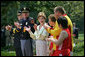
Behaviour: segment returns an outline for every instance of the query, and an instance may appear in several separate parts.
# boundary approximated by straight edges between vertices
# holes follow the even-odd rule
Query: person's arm
[[[15,27],[16,25],[16,31],[14,28],[14,31],[19,32],[21,32],[19,31],[24,29],[23,26],[21,26],[18,22],[14,22]]]
[[[53,42],[57,45],[61,45],[65,39],[66,37],[67,39],[68,35],[66,31],[62,31],[60,35],[58,40],[53,38],[49,38],[49,40]]]
[[[15,33],[20,32],[21,28],[13,28],[12,27],[11,32],[15,34]]]
[[[46,28],[47,32],[51,34],[51,35],[58,36],[62,30],[62,28],[61,30],[58,26],[57,20],[54,28],[54,29],[47,28],[47,30]]]
[[[25,31],[28,31],[30,35],[30,36],[32,39],[36,39],[37,29],[34,33],[34,35],[32,32],[30,28],[30,25],[28,29],[28,27],[24,27]]]
[[[15,34],[16,30],[16,28],[12,28],[11,32],[14,34]]]
[[[31,38],[35,40],[36,39],[36,35],[37,31],[34,32],[34,35],[30,29],[29,33]]]

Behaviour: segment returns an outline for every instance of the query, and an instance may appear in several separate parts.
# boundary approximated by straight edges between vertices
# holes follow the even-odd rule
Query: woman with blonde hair
[[[36,26],[35,24],[34,28],[35,30],[34,34],[32,33],[30,29],[32,28],[28,27],[30,28],[25,27],[25,28],[29,33],[31,37],[31,38],[36,39],[36,56],[47,56],[48,54],[48,48],[47,50],[48,46],[47,43],[45,39],[48,38],[48,34],[49,35],[43,26],[47,23],[45,23],[46,16],[44,12],[39,12],[38,15],[38,17],[37,17],[40,24],[41,25]]]

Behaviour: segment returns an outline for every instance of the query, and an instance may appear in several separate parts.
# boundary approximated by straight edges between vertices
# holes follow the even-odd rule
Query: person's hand
[[[36,31],[37,29],[37,24],[33,24],[35,25],[33,26]]]
[[[12,28],[13,27],[8,25],[9,29],[10,32]]]
[[[49,38],[44,39],[47,41],[51,41],[51,39]]]
[[[9,25],[5,27],[7,31],[8,30],[11,31],[12,26]]]
[[[29,32],[32,30],[29,29],[31,29],[29,25],[29,28],[25,26],[24,29]]]
[[[5,29],[8,30],[8,26],[5,26]]]
[[[49,41],[55,40],[52,38],[52,37],[51,38],[47,38],[44,40]]]
[[[46,29],[51,27],[47,24],[45,24],[44,27]]]
[[[20,24],[18,22],[14,22],[14,25],[18,28],[20,28]]]

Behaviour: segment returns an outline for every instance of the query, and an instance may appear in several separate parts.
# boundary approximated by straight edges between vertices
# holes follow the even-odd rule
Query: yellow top
[[[53,26],[54,30],[53,30],[49,28],[46,29],[49,34],[50,32],[51,36],[52,34],[54,39],[56,39],[56,36],[58,36],[62,30],[63,29],[59,28],[57,20],[56,23],[54,27]],[[67,15],[65,16],[68,21],[68,26],[72,27],[71,28],[71,33],[72,45],[72,52],[73,50],[73,35],[72,37],[73,31],[73,26],[71,21],[69,17]],[[56,45],[57,44],[53,43],[53,50],[56,50]]]
[[[53,35],[53,37],[55,40],[57,35],[58,36],[62,30],[61,27],[60,29],[56,20],[56,23],[54,27],[53,26],[54,30],[53,30],[49,28],[46,29],[48,33],[51,33],[49,34]],[[57,44],[53,43],[53,50],[56,50],[56,45]]]

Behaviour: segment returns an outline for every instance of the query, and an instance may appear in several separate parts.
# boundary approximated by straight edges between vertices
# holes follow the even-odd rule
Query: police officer
[[[20,25],[21,35],[21,47],[23,55],[24,56],[33,56],[33,51],[32,42],[32,38],[31,38],[29,33],[24,29],[25,25],[27,27],[31,26],[29,27],[33,28],[32,31],[33,33],[34,31],[33,25],[35,24],[31,24],[30,21],[30,20],[33,18],[29,17],[29,9],[28,9],[25,7],[21,9],[22,11],[22,15],[23,19],[20,21]]]
[[[15,37],[14,40],[14,45],[16,53],[16,56],[23,56],[22,53],[21,49],[21,45],[20,41],[21,37],[19,36],[21,33],[22,32],[17,32],[17,29],[19,28],[16,28],[14,36]],[[19,22],[22,18],[21,13],[21,11],[18,11],[17,15],[18,19]]]
[[[7,27],[6,25],[6,29],[10,31],[10,34],[14,36],[14,40],[13,38],[14,42],[14,46],[16,54],[16,56],[23,56],[22,53],[21,48],[20,37],[21,39],[20,34],[22,33],[17,31],[20,30],[18,28],[14,28],[14,27],[8,25]],[[22,19],[21,12],[22,11],[18,11],[17,16],[18,17],[18,21],[20,21],[21,17]]]

